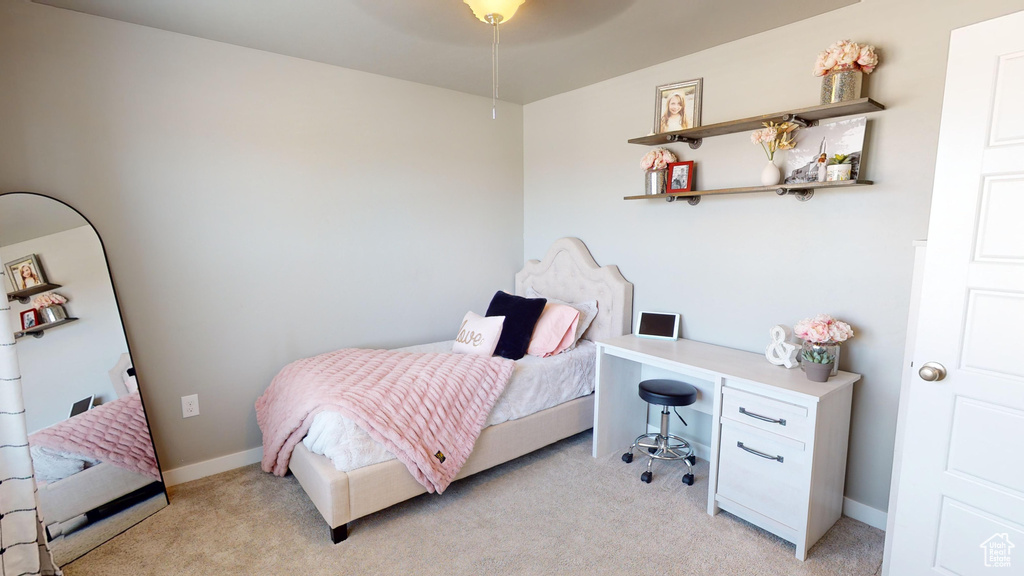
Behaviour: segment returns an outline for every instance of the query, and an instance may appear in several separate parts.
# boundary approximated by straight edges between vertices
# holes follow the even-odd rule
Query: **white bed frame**
[[[583,242],[575,238],[563,238],[555,241],[542,261],[529,260],[515,278],[517,294],[524,295],[529,287],[546,296],[569,302],[598,301],[598,315],[583,337],[594,340],[627,334],[631,331],[633,285],[625,279],[614,265],[599,267]],[[338,543],[348,537],[348,522],[391,506],[426,492],[399,460],[392,460],[346,472],[336,470],[328,458],[310,452],[299,442],[292,455],[289,468],[330,527],[332,541]],[[519,419],[488,427],[480,435],[469,458],[456,478],[463,478],[524,455],[562,439],[592,428],[594,416],[594,395],[590,394]]]

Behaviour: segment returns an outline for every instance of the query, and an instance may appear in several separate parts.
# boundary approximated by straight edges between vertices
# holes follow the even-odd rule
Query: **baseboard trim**
[[[260,447],[177,468],[163,471],[164,482],[166,486],[173,486],[217,474],[262,461],[263,449]]]
[[[843,512],[844,515],[884,531],[887,526],[887,513],[856,501],[844,497]]]

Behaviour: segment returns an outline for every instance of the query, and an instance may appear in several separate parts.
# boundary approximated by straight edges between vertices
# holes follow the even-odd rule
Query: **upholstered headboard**
[[[527,287],[531,287],[544,296],[569,302],[598,301],[598,315],[583,337],[590,340],[597,340],[631,333],[633,285],[624,278],[615,265],[599,266],[583,242],[576,238],[561,238],[553,243],[543,260],[529,260],[515,278],[517,295],[525,295]]]

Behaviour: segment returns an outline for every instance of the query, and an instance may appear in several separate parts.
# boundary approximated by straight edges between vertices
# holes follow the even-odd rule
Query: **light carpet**
[[[64,568],[68,576],[256,574],[355,575],[402,574],[432,575],[525,574],[658,575],[718,574],[734,576],[876,575],[880,570],[884,532],[844,517],[813,547],[805,563],[794,558],[794,546],[725,512],[713,517],[707,515],[707,462],[700,461],[695,470],[697,481],[692,487],[682,484],[683,463],[655,463],[653,484],[638,480],[647,460],[639,457],[628,466],[616,455],[597,460],[590,456],[592,435],[586,432],[451,485],[444,495],[424,495],[351,523],[348,541],[332,545],[327,526],[292,475],[281,479],[264,473],[255,464],[171,488],[171,505]]]

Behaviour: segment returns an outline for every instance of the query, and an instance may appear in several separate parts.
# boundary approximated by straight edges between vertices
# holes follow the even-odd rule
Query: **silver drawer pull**
[[[738,441],[737,446],[745,451],[760,457],[771,460],[775,460],[779,462],[779,463],[783,463],[784,459],[781,455],[774,456],[752,449],[745,447],[743,443]]]
[[[774,419],[754,413],[747,411],[744,407],[740,407],[739,410],[740,413],[753,418],[766,422],[779,424],[786,427],[786,419]]]

